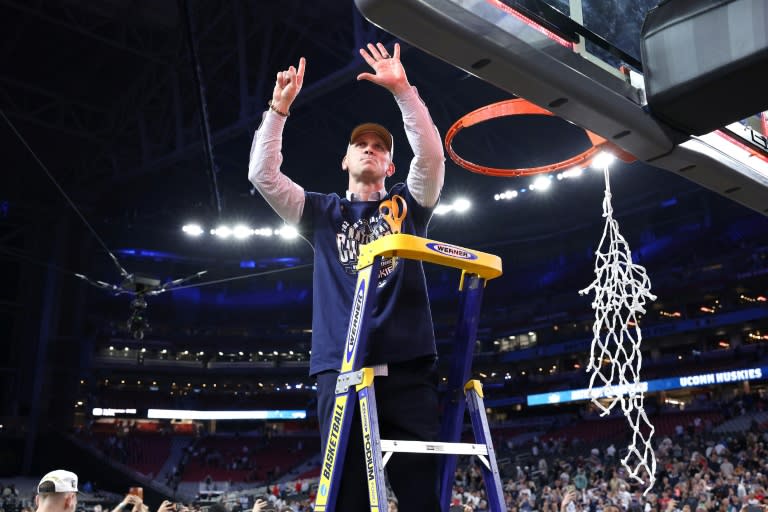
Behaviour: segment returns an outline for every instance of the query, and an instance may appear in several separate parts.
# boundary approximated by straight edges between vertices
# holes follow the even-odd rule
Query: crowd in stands
[[[664,437],[656,450],[658,469],[655,484],[647,495],[643,495],[644,487],[627,476],[613,444],[603,451],[593,449],[588,457],[555,458],[551,464],[543,456],[536,466],[518,467],[516,476],[504,481],[504,493],[508,510],[516,512],[553,512],[559,509],[564,495],[571,488],[576,491],[578,499],[573,502],[572,512],[602,512],[612,505],[631,512],[694,512],[699,511],[740,512],[744,507],[759,505],[764,509],[768,502],[768,473],[766,469],[768,435],[761,431],[751,431],[743,435],[734,435],[707,440],[707,435]],[[457,471],[453,497],[454,504],[469,504],[473,510],[487,510],[487,500],[478,465],[472,464]]]
[[[522,431],[512,428],[499,429],[495,436],[501,458],[503,495],[509,512],[764,512],[768,507],[768,428],[767,401],[764,395],[754,392],[723,403],[712,402],[716,410],[671,411],[658,404],[653,416],[658,427],[653,442],[657,464],[655,484],[646,492],[646,485],[630,477],[621,462],[626,450],[626,437],[611,426],[614,418],[595,419],[582,413],[574,425],[561,424],[547,432],[519,444],[505,442],[503,436],[516,436]],[[154,504],[135,510],[135,502],[118,504],[109,499],[77,505],[84,512],[126,512],[129,504],[134,512],[239,512],[257,511],[304,512],[311,510],[316,490],[313,479],[271,480],[275,473],[228,486],[223,491],[184,505],[174,499],[172,505]],[[184,458],[185,464],[210,472],[221,469],[254,473],[259,463],[257,454],[270,446],[277,446],[285,457],[305,458],[319,450],[319,445],[305,446],[306,440],[300,436],[232,436],[223,438],[204,435],[191,439]],[[461,459],[455,474],[451,512],[474,512],[490,510],[478,459]],[[1,512],[30,512],[35,509],[34,498],[10,484],[2,486]],[[754,418],[740,431],[719,432],[718,425],[736,418]],[[209,475],[200,478],[201,486],[212,489],[221,484]],[[223,508],[216,510],[204,509],[214,502]],[[397,510],[396,498],[392,498],[389,511]],[[260,439],[261,445],[252,444],[253,439]],[[584,433],[598,433],[591,438]],[[132,446],[127,439],[123,446]]]
[[[746,432],[723,434],[716,433],[712,422],[705,422],[693,414],[690,423],[676,426],[672,434],[658,436],[655,446],[657,469],[655,485],[645,493],[646,486],[629,477],[621,462],[621,445],[613,443],[601,448],[579,443],[582,455],[573,455],[574,439],[558,438],[546,440],[535,439],[527,448],[535,457],[529,466],[515,466],[513,475],[502,482],[508,512],[555,512],[561,509],[564,496],[571,490],[575,497],[563,512],[609,512],[617,510],[632,512],[761,512],[768,508],[768,425],[753,421]],[[488,503],[479,464],[470,462],[456,471],[453,495],[453,505],[468,505],[472,511],[488,511]],[[723,406],[724,411],[743,415],[765,410],[765,400],[752,396],[746,396]]]
[[[7,484],[0,484],[0,488],[1,492],[0,497],[0,509],[3,512],[32,512],[31,502],[22,495],[13,483]]]

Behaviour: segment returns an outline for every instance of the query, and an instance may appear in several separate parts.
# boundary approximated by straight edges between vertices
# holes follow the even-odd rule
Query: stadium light
[[[239,224],[233,228],[232,233],[235,239],[243,240],[249,237],[253,234],[253,230],[245,225]]]
[[[269,227],[265,227],[254,229],[246,224],[238,223],[233,226],[226,224],[221,224],[214,228],[207,230],[198,224],[187,224],[182,227],[182,231],[190,236],[199,237],[207,232],[212,235],[224,240],[233,238],[237,240],[246,240],[254,236],[267,238],[278,235],[285,239],[294,239],[299,236],[299,232],[295,227],[286,225],[274,229]]]
[[[565,171],[561,174],[564,179],[580,177],[583,173],[583,169],[579,167],[575,167]]]
[[[459,198],[453,201],[453,210],[459,213],[463,213],[470,209],[472,203],[468,199],[464,198]]]
[[[434,213],[436,215],[444,215],[448,213],[453,211],[457,213],[461,214],[465,212],[470,209],[471,203],[468,199],[464,198],[457,198],[450,204],[440,204],[435,208]]]
[[[232,229],[225,225],[221,225],[215,229],[211,230],[211,234],[223,239],[228,239],[232,234]]]
[[[551,184],[551,178],[547,176],[539,176],[530,184],[529,189],[538,191],[543,192],[550,188]]]
[[[507,190],[504,192],[499,194],[495,194],[494,196],[494,200],[509,200],[515,198],[520,194],[517,190]]]
[[[202,227],[198,224],[194,223],[190,223],[183,226],[181,230],[189,236],[198,237],[204,233]]]
[[[286,225],[281,228],[275,231],[277,235],[278,234],[284,239],[288,240],[297,238],[299,233],[297,229],[292,226]]]
[[[611,165],[617,158],[611,153],[603,151],[598,154],[593,160],[591,164],[592,169],[601,170]]]

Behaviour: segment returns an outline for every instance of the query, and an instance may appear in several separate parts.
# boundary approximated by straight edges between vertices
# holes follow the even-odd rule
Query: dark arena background
[[[272,211],[247,180],[250,143],[272,93],[276,72],[307,58],[305,82],[284,130],[282,170],[307,190],[343,193],[348,179],[340,166],[351,127],[370,120],[394,132],[396,173],[388,185],[404,180],[412,156],[391,94],[355,77],[368,69],[357,50],[369,42],[401,43],[403,64],[443,136],[458,119],[479,107],[520,95],[562,117],[522,116],[494,119],[460,133],[452,146],[463,158],[492,167],[521,168],[562,161],[586,149],[585,128],[598,132],[638,158],[610,166],[614,214],[637,262],[646,268],[656,297],[640,320],[646,412],[655,429],[656,482],[648,495],[622,468],[631,432],[619,410],[603,417],[585,392],[594,317],[590,297],[577,293],[594,279],[595,254],[602,232],[603,173],[588,168],[537,177],[492,177],[468,172],[448,158],[440,211],[431,219],[429,238],[501,256],[504,274],[485,288],[471,373],[481,381],[508,510],[556,512],[571,486],[579,497],[562,512],[607,510],[757,512],[768,505],[768,145],[767,100],[751,101],[766,81],[749,70],[766,66],[767,7],[759,0],[709,1],[724,8],[721,21],[759,48],[751,55],[725,54],[741,65],[710,70],[707,83],[678,77],[680,86],[659,86],[651,28],[668,26],[647,15],[658,2],[625,0],[385,0],[272,1],[0,0],[0,148],[0,477],[3,512],[30,511],[40,476],[57,467],[75,471],[80,479],[79,510],[99,512],[115,508],[131,487],[140,487],[151,512],[165,499],[199,510],[220,502],[231,512],[251,509],[259,497],[269,501],[268,510],[311,511],[321,462],[314,380],[309,375],[312,302],[312,248]],[[425,265],[443,379],[452,365],[460,272]],[[459,458],[450,511],[489,509],[476,457]],[[581,43],[581,50],[556,46],[553,37]],[[574,73],[548,79],[558,65]],[[716,146],[712,134],[722,134],[730,146]],[[455,30],[442,12],[459,16]],[[671,0],[662,4],[696,5],[686,0]]]

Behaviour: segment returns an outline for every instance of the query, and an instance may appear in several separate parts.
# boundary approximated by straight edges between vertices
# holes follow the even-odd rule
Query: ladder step
[[[427,442],[403,440],[390,440],[380,439],[381,452],[433,453],[444,454],[469,455],[488,455],[488,451],[487,446],[483,444],[461,443],[435,442]]]

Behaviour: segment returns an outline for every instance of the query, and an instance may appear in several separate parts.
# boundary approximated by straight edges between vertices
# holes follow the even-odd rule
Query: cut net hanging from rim
[[[633,263],[629,246],[619,231],[619,224],[613,217],[608,167],[604,167],[605,193],[603,204],[604,230],[596,253],[595,280],[578,294],[584,295],[594,291],[595,296],[592,305],[595,315],[590,357],[587,372],[591,374],[589,387],[591,400],[601,411],[601,416],[608,415],[617,404],[621,404],[621,409],[632,431],[632,439],[626,456],[621,461],[631,478],[642,484],[648,483],[644,494],[648,493],[655,483],[656,459],[651,440],[655,430],[644,410],[644,390],[640,380],[642,361],[641,346],[642,336],[638,321],[639,317],[646,313],[645,306],[647,300],[655,300],[656,296],[650,292],[650,280],[643,266]]]

